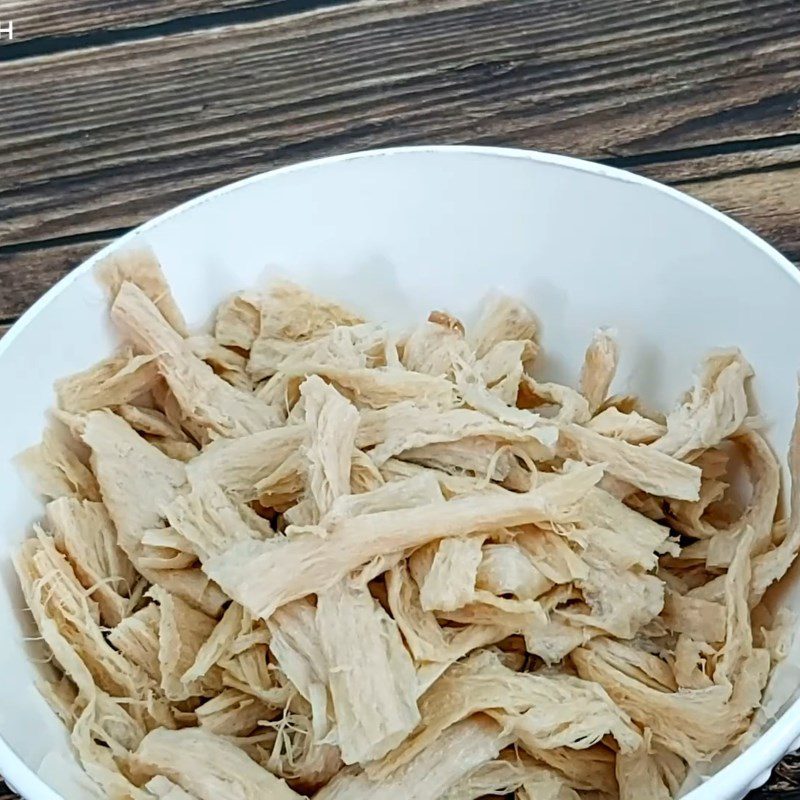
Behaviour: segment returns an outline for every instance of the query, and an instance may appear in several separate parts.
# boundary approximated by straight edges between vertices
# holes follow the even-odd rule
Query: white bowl
[[[783,458],[793,418],[800,351],[800,282],[792,265],[756,236],[718,212],[682,194],[626,172],[571,159],[531,152],[478,147],[426,147],[378,151],[318,160],[251,178],[214,192],[156,218],[106,248],[48,291],[0,341],[0,560],[4,590],[0,594],[0,770],[26,800],[80,800],[88,796],[71,775],[72,758],[63,729],[37,693],[23,637],[23,603],[9,559],[42,506],[23,485],[11,457],[40,438],[55,379],[85,367],[111,352],[116,341],[107,320],[106,302],[90,271],[100,257],[137,239],[154,246],[190,324],[206,324],[216,303],[228,292],[257,284],[270,275],[280,273],[353,305],[375,318],[405,324],[441,307],[467,317],[488,289],[497,287],[527,300],[543,320],[547,373],[556,380],[574,380],[585,347],[595,327],[612,324],[618,331],[623,355],[615,390],[639,392],[649,401],[667,408],[690,382],[692,368],[710,346],[739,345],[755,366],[757,395],[773,446]],[[800,743],[800,705],[794,701],[746,752],[688,795],[694,800],[733,800],[764,781],[775,762]],[[800,609],[800,592],[792,590],[785,601]]]

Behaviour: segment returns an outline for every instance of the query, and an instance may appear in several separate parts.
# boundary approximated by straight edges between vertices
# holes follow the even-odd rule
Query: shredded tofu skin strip
[[[410,800],[435,800],[458,783],[465,775],[494,758],[508,740],[499,726],[485,718],[478,716],[451,727],[437,739],[435,745],[423,752],[387,780],[373,781],[363,772],[354,771],[341,773],[315,796],[315,800],[395,800],[401,797]]]
[[[356,568],[381,554],[420,546],[436,539],[469,534],[496,525],[510,525],[541,521],[569,521],[578,499],[599,480],[602,471],[597,467],[588,467],[559,477],[525,494],[482,495],[462,495],[444,504],[436,503],[415,508],[369,514],[341,521],[326,538],[313,532],[297,534],[291,538],[243,542],[207,560],[203,566],[205,572],[255,616],[267,619],[281,605],[332,585]]]
[[[317,623],[322,648],[328,668],[328,677],[336,722],[336,736],[345,764],[363,763],[380,758],[400,743],[416,726],[420,718],[416,702],[416,672],[411,657],[405,648],[396,623],[371,596],[365,587],[342,581],[318,596]]]
[[[199,729],[187,729],[175,731],[159,729],[146,736],[132,757],[134,769],[142,776],[163,775],[200,800],[217,800],[222,797],[232,800],[262,800],[266,798],[277,800],[301,800],[301,796],[290,789],[285,782],[261,767],[238,748],[223,738]]]

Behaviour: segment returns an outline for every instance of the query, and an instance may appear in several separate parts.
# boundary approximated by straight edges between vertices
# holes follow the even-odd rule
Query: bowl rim
[[[415,145],[364,150],[311,159],[261,172],[222,186],[186,201],[144,222],[106,245],[53,285],[24,312],[0,340],[0,359],[29,324],[58,296],[87,273],[103,258],[179,215],[234,191],[278,176],[337,163],[376,158],[388,158],[418,154],[431,154],[449,157],[463,155],[500,159],[519,159],[581,172],[610,180],[639,185],[660,193],[684,204],[726,226],[764,254],[800,287],[800,271],[780,252],[742,224],[702,201],[655,180],[617,168],[575,157],[519,148],[472,145]],[[780,717],[743,752],[699,786],[684,796],[684,800],[709,800],[713,797],[732,800],[761,785],[769,778],[772,768],[788,753],[800,747],[800,697],[784,709]],[[65,800],[54,790],[0,737],[0,773],[10,787],[28,800]]]

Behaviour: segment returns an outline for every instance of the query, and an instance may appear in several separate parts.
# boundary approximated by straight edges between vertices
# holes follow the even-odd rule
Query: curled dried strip
[[[452,726],[442,733],[434,743],[386,779],[372,780],[367,773],[352,768],[342,771],[325,787],[316,794],[314,800],[395,800],[400,797],[412,797],[416,800],[438,800],[472,771],[495,758],[510,739],[498,725],[485,717],[478,715]]]
[[[158,775],[165,776],[200,800],[218,800],[221,796],[235,800],[302,800],[301,796],[290,789],[286,783],[258,765],[237,747],[222,737],[199,728],[172,731],[160,729],[153,731],[145,737],[131,759],[131,768],[137,776],[146,780]]]
[[[144,293],[133,284],[126,282],[121,287],[112,306],[112,317],[131,339],[137,348],[157,358],[160,372],[167,382],[184,414],[211,433],[231,437],[275,427],[281,422],[273,410],[252,394],[228,384],[191,351],[191,347],[167,321]]]
[[[580,385],[581,393],[586,399],[592,414],[602,405],[608,394],[610,386],[616,373],[619,354],[616,341],[608,331],[600,330],[595,333],[591,343],[587,349],[580,377]]]
[[[592,464],[603,464],[609,474],[653,495],[685,500],[695,500],[699,498],[701,479],[701,470],[693,465],[680,461],[648,446],[636,446],[620,440],[609,439],[595,432],[572,423],[562,430],[567,453],[574,451],[581,461]]]
[[[695,384],[684,403],[667,417],[667,433],[652,445],[655,449],[682,459],[693,451],[706,449],[715,446],[739,429],[747,416],[748,406],[745,385],[747,380],[752,374],[752,369],[737,349],[712,354],[705,361],[700,370]]]

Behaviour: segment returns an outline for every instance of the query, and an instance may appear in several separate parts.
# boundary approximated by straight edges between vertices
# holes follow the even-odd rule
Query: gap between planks
[[[18,0],[4,7],[0,22],[6,23],[12,19],[14,24],[14,39],[0,39],[0,63],[42,56],[50,56],[80,50],[243,24],[261,22],[276,18],[359,1],[355,0],[265,0],[259,3],[248,0],[184,0],[179,4],[166,0],[128,0],[124,3],[99,4],[94,0],[41,0],[35,4],[28,0]]]

